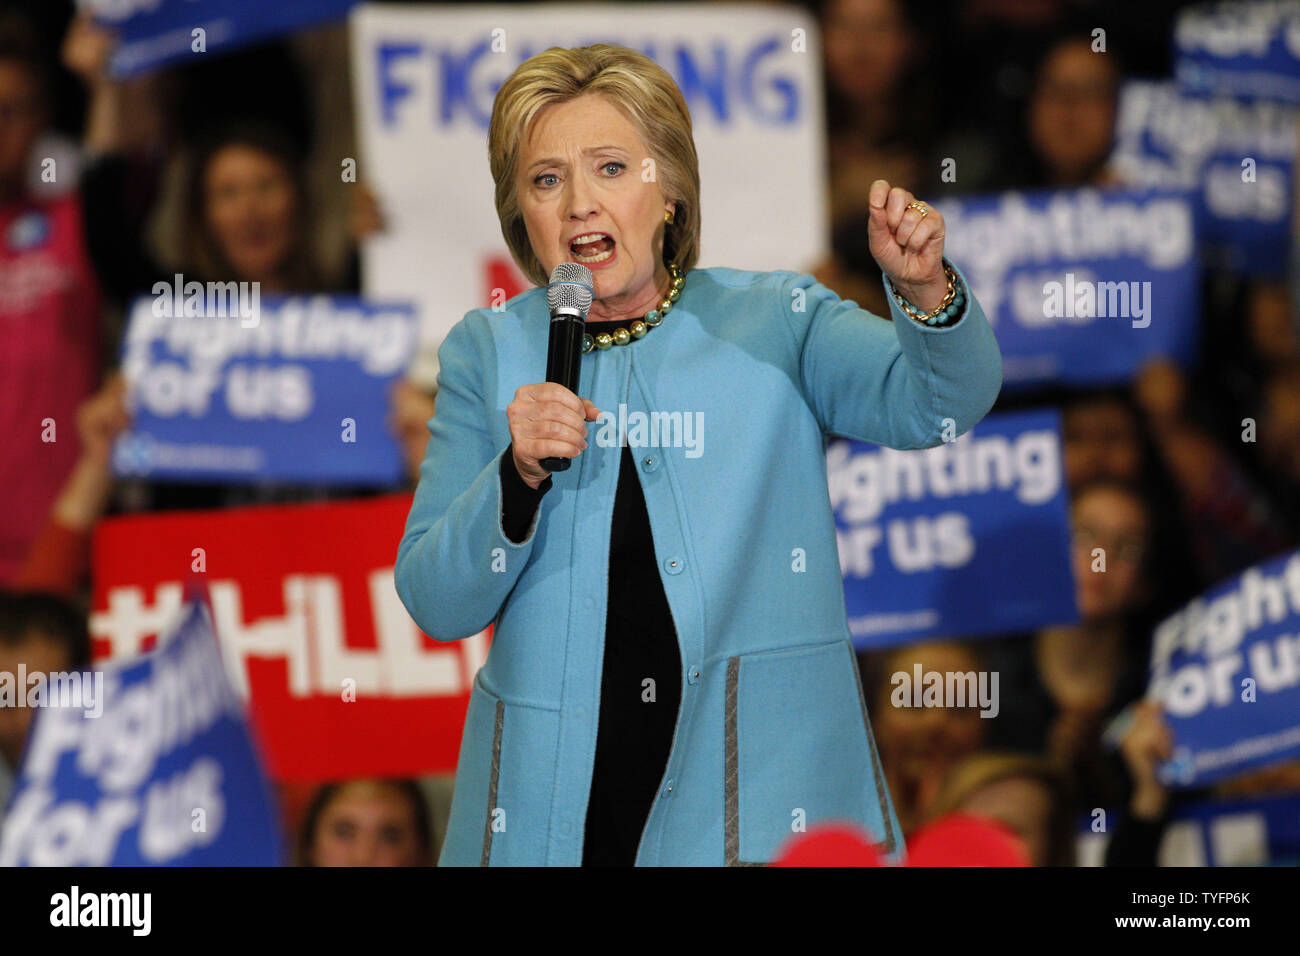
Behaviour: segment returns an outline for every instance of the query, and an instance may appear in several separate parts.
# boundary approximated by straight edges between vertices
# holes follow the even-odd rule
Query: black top
[[[655,558],[653,537],[631,450],[624,446],[612,520],[608,601],[597,746],[585,829],[583,865],[633,865],[644,826],[666,766],[673,739],[681,693],[681,664],[675,629]],[[500,465],[503,494],[503,527],[509,539],[522,542],[553,479],[548,476],[535,491],[522,480],[513,463],[512,448],[507,448]]]

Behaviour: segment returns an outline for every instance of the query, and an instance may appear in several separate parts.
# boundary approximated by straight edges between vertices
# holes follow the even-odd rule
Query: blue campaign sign
[[[1181,852],[1175,865],[1242,866],[1251,865],[1300,866],[1300,794],[1290,794],[1229,801],[1205,801],[1175,807],[1166,832],[1173,841],[1190,841],[1192,845],[1178,847]]]
[[[932,636],[984,637],[1078,619],[1072,570],[1059,412],[1053,409],[990,415],[964,435],[931,449],[900,451],[837,438],[827,449],[828,473],[850,629],[859,649],[904,643]]]
[[[1261,99],[1300,104],[1300,6],[1293,3],[1259,2],[1201,4],[1181,11],[1175,25],[1175,74],[1180,86],[1189,93],[1254,100]]]
[[[132,430],[118,439],[113,464],[118,475],[182,481],[255,482],[265,480],[304,483],[394,485],[404,474],[400,449],[388,426],[390,386],[408,365],[417,341],[416,317],[412,305],[382,305],[342,296],[303,296],[260,299],[256,294],[215,302],[198,282],[181,285],[184,296],[167,292],[138,300],[132,308],[123,347],[122,369],[129,384],[134,416]]]
[[[90,0],[87,5],[98,21],[116,31],[119,40],[109,60],[109,70],[118,79],[157,69],[175,61],[250,44],[333,19],[342,19],[359,0],[242,0]]]
[[[1161,866],[1300,866],[1300,793],[1291,793],[1228,800],[1216,798],[1193,802],[1176,801],[1172,803],[1157,850],[1155,864]],[[1080,853],[1081,865],[1100,865],[1105,853],[1105,846],[1116,823],[1128,813],[1124,806],[1105,807],[1105,818],[1111,822],[1108,830],[1099,832],[1096,809],[1076,817],[1076,838]]]
[[[1119,176],[1133,185],[1192,190],[1195,200],[1198,241],[1210,261],[1237,273],[1275,277],[1285,274],[1291,242],[1290,226],[1299,106],[1263,100],[1244,102],[1221,96],[1209,98],[1188,94],[1172,82],[1130,81],[1122,88],[1111,164]]]
[[[282,864],[283,842],[266,780],[246,724],[242,703],[227,677],[206,605],[196,601],[187,606],[181,624],[147,656],[82,674],[83,684],[66,706],[47,706],[38,711],[0,839],[0,866],[272,866]]]
[[[1195,359],[1199,310],[1194,212],[1188,193],[1179,190],[1082,190],[1017,192],[937,202],[945,218],[948,255],[964,270],[995,332],[1003,357],[1004,384],[1008,389],[1051,383],[1085,386],[1129,381],[1146,360],[1159,354],[1186,365]]]
[[[1174,756],[1160,770],[1169,786],[1196,787],[1300,755],[1300,550],[1255,566],[1223,582],[1160,623],[1153,632],[1150,696],[1159,701],[1175,738]]]

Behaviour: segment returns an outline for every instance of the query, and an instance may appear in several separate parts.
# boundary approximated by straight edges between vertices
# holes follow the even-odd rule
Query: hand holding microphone
[[[535,490],[553,470],[547,463],[558,458],[565,462],[565,466],[588,446],[586,423],[597,419],[601,413],[590,400],[580,397],[554,381],[519,387],[514,400],[507,408],[515,467],[525,482]]]
[[[582,335],[594,293],[591,271],[579,263],[562,262],[553,270],[547,292],[551,317],[546,382],[519,388],[512,403],[507,408],[516,470],[530,487],[537,488],[551,472],[567,470],[571,460],[586,447],[586,423],[599,417],[600,412],[590,400],[578,398]]]

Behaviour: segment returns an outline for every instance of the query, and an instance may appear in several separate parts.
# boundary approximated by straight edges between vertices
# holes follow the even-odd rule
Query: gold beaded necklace
[[[582,353],[586,354],[594,349],[606,350],[615,345],[624,346],[634,340],[643,338],[650,329],[660,325],[679,297],[684,283],[684,276],[677,264],[673,263],[669,265],[671,279],[667,293],[656,309],[649,310],[642,319],[635,320],[627,327],[618,327],[612,333],[602,332],[594,336],[584,332],[582,343]]]

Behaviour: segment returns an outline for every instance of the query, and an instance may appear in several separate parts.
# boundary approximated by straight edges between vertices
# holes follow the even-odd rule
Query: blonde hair
[[[970,754],[956,763],[945,776],[933,804],[926,816],[926,822],[931,822],[950,813],[958,812],[968,799],[985,787],[1008,779],[1026,779],[1037,783],[1048,792],[1050,806],[1046,828],[1046,858],[1044,866],[1073,866],[1075,861],[1073,819],[1067,775],[1057,763],[1039,756],[1007,750],[984,750]]]
[[[674,221],[665,225],[663,253],[665,265],[676,263],[684,274],[698,262],[700,226],[698,161],[688,106],[671,76],[648,56],[627,48],[603,43],[570,49],[553,47],[524,61],[502,85],[494,100],[488,139],[490,166],[495,185],[495,202],[504,238],[516,263],[531,282],[541,286],[550,281],[529,240],[515,184],[519,146],[530,133],[536,117],[544,108],[588,94],[604,95],[628,116],[651,152],[657,179],[666,199],[675,202]]]

